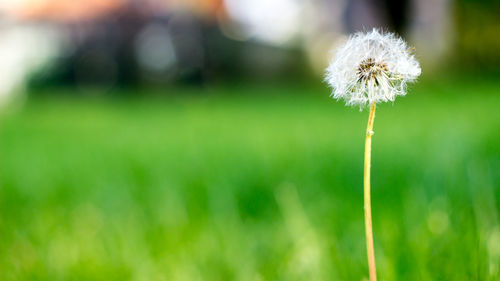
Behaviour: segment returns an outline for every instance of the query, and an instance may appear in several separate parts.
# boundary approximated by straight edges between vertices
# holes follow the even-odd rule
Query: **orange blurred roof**
[[[21,20],[31,20],[36,19],[60,21],[78,21],[91,19],[100,15],[105,14],[121,7],[126,3],[122,0],[25,0],[22,4],[17,4],[12,8],[7,7],[7,13]]]
[[[2,9],[15,18],[21,20],[47,20],[65,22],[92,20],[94,18],[107,14],[132,3],[130,0],[12,0],[11,4],[0,4],[0,10]],[[135,3],[141,3],[141,7],[146,8],[148,7],[157,12],[159,10],[188,10],[198,15],[213,16],[224,11],[224,7],[223,0],[140,0],[145,2],[144,3],[138,1]]]

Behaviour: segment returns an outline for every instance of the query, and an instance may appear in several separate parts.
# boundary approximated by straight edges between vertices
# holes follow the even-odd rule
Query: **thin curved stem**
[[[376,103],[374,102],[370,105],[370,110],[367,128],[366,131],[365,147],[364,178],[364,201],[365,223],[365,228],[368,260],[370,281],[376,281],[376,265],[375,261],[373,236],[372,225],[371,207],[370,184],[371,153],[371,146],[373,131],[373,127],[375,115]]]

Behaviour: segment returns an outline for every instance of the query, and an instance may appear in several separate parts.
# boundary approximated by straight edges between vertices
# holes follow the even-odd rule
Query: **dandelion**
[[[374,103],[394,101],[397,96],[404,96],[406,92],[406,86],[409,82],[413,82],[421,73],[420,67],[407,45],[402,39],[390,33],[382,33],[375,29],[370,33],[355,33],[336,53],[334,59],[327,69],[327,81],[333,89],[332,96],[336,99],[344,99],[347,105],[357,105],[361,107]]]
[[[376,104],[382,102],[393,102],[397,96],[405,96],[407,84],[415,81],[421,72],[419,64],[412,54],[412,51],[402,39],[391,33],[383,33],[374,28],[371,32],[354,34],[343,46],[338,49],[333,60],[328,67],[326,80],[333,89],[332,95],[336,100],[344,99],[347,105],[357,105],[361,108],[369,105],[370,109],[365,141],[364,178],[364,197],[365,227],[370,281],[376,281],[376,269],[373,238],[371,211],[370,186],[371,146]]]

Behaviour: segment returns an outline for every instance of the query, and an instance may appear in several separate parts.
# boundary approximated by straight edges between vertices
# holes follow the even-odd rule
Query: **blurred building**
[[[3,0],[0,4],[0,57],[0,71],[9,75],[0,78],[0,98],[26,84],[29,77],[37,77],[37,83],[70,84],[84,90],[95,86],[101,89],[108,89],[117,85],[156,84],[167,84],[175,82],[203,83],[219,79],[234,78],[282,79],[314,73],[321,76],[330,56],[329,50],[337,43],[345,39],[347,33],[379,27],[400,33],[416,45],[418,56],[425,62],[438,62],[449,54],[455,41],[454,4],[449,0],[272,0],[84,0],[78,1],[56,0]]]

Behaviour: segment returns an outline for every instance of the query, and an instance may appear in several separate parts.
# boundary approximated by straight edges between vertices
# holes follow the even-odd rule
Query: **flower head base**
[[[326,80],[333,89],[332,96],[336,99],[344,99],[347,105],[358,105],[362,107],[372,103],[392,101],[399,95],[405,96],[407,83],[415,81],[421,72],[419,64],[411,53],[406,43],[400,38],[390,33],[383,33],[374,28],[370,33],[356,33],[341,47],[337,51],[333,60],[328,67]]]

